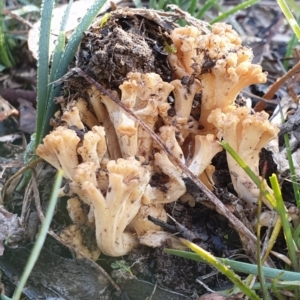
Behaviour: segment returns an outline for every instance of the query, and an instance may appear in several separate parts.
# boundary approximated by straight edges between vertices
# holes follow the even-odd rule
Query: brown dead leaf
[[[35,132],[36,116],[36,110],[37,109],[33,108],[32,103],[24,99],[20,98],[18,101],[20,105],[19,107],[20,115],[20,129],[24,132],[31,134]]]
[[[18,242],[22,240],[24,233],[24,228],[21,228],[17,214],[13,214],[9,212],[1,205],[0,208],[0,256],[2,256],[4,252],[4,244],[8,244],[11,247],[16,247]]]
[[[0,122],[6,119],[11,115],[18,115],[18,111],[7,101],[2,97],[0,95]]]

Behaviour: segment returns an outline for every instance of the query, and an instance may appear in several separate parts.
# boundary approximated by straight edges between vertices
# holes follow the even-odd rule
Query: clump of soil
[[[78,66],[88,73],[104,86],[111,89],[118,88],[120,84],[124,81],[128,73],[134,71],[134,72],[147,73],[154,72],[160,75],[163,80],[168,82],[173,79],[171,70],[167,60],[168,53],[164,50],[166,44],[170,42],[165,33],[166,28],[163,28],[153,21],[144,16],[135,14],[127,10],[120,10],[111,14],[105,25],[95,26],[90,29],[85,35],[82,41],[78,61]]]

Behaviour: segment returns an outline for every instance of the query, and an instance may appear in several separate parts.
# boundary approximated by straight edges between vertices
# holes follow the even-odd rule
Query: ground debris
[[[172,74],[171,69],[166,59],[168,54],[164,49],[166,43],[168,43],[168,39],[164,33],[165,29],[154,23],[161,19],[155,14],[151,15],[145,10],[139,14],[134,14],[129,10],[121,8],[111,14],[105,26],[94,26],[85,35],[82,41],[78,59],[78,66],[87,73],[92,73],[96,80],[108,88],[118,88],[121,83],[125,80],[128,73],[133,71],[136,72],[147,73],[154,72],[160,75],[163,80],[168,82],[172,80]],[[167,24],[171,28],[171,22]]]
[[[108,281],[105,276],[98,271],[88,260],[84,259],[71,260],[63,258],[47,250],[43,249],[23,292],[29,299],[48,299],[48,297],[53,297],[63,299],[81,300],[84,299],[101,299],[106,300],[110,299],[110,292],[108,288]],[[13,283],[15,283],[15,279],[20,277],[24,269],[30,253],[30,248],[20,247],[16,249],[6,248],[4,256],[0,260],[0,269],[9,279]]]
[[[1,205],[0,208],[0,256],[2,256],[4,252],[4,244],[10,245],[11,247],[15,247],[24,237],[25,229],[20,226],[19,219],[17,214],[13,214],[9,212]]]

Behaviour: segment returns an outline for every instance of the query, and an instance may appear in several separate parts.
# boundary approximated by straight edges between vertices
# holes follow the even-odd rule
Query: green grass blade
[[[289,257],[291,261],[293,268],[295,271],[299,271],[298,262],[297,258],[295,245],[292,234],[291,230],[291,226],[286,213],[286,209],[283,201],[279,184],[277,178],[275,174],[273,174],[269,179],[275,196],[278,207],[277,211],[281,218],[282,224],[283,229],[286,242],[288,249]]]
[[[296,13],[300,13],[300,5],[295,2],[295,0],[286,0],[286,2],[289,8]]]
[[[142,1],[140,0],[133,0],[134,6],[137,8],[142,8],[143,6]]]
[[[49,60],[49,53],[50,35],[51,21],[54,2],[53,0],[43,0],[42,4],[41,13],[41,23],[40,28],[39,47],[38,58],[37,81],[37,109],[36,132],[36,146],[39,144],[42,138],[42,132],[44,125],[44,117],[46,113],[47,105],[48,88],[49,82],[49,66],[48,68]]]
[[[47,118],[48,112],[49,107],[51,107],[51,113],[55,111],[57,107],[54,102],[52,98],[49,96],[52,94],[54,86],[51,83],[56,80],[55,79],[56,73],[60,63],[61,63],[61,58],[64,52],[65,46],[66,37],[65,36],[65,29],[68,19],[73,2],[73,0],[71,0],[68,4],[61,21],[60,31],[57,39],[57,43],[53,53],[53,57],[52,62],[49,79],[50,87],[49,85],[47,100],[47,107],[44,118],[45,119]],[[44,121],[44,126],[47,127],[43,130],[47,131],[51,128],[49,122],[47,126]],[[44,137],[42,136],[37,138],[41,139],[40,140]]]
[[[293,238],[296,243],[297,247],[300,248],[300,225],[299,223],[293,233]]]
[[[282,224],[281,220],[282,219],[278,218],[273,229],[272,233],[267,246],[265,255],[264,256],[262,260],[263,260],[264,263],[272,250],[274,245],[277,240],[277,238],[281,230]]]
[[[9,47],[8,39],[5,33],[4,15],[1,12],[0,15],[0,64],[8,68],[13,66],[14,64],[14,60]],[[4,5],[4,0],[0,0],[0,11],[2,12]]]
[[[42,223],[41,229],[36,242],[31,252],[25,268],[23,273],[20,279],[20,281],[15,291],[13,296],[13,300],[19,300],[22,294],[23,289],[34,266],[38,258],[42,248],[48,232],[54,213],[56,205],[60,187],[62,182],[63,174],[62,170],[57,172],[57,173],[52,192],[44,223]]]
[[[287,133],[283,135],[284,137],[285,144],[287,153],[288,162],[290,170],[291,177],[294,195],[296,200],[297,207],[300,208],[300,196],[298,183],[294,165],[293,160],[292,153],[289,140],[288,134]],[[280,105],[280,111],[282,122],[283,124],[284,122],[284,116]]]
[[[295,34],[294,33],[287,46],[287,47],[285,55],[286,59],[287,58],[291,57],[293,54],[293,50],[297,44],[298,42],[298,40]],[[284,64],[285,69],[288,69],[289,63],[289,61],[285,59]],[[299,25],[300,21],[300,13],[298,15],[297,22]]]
[[[197,15],[196,16],[197,19],[202,19],[205,14],[218,0],[209,0],[205,2],[205,3],[199,11]]]
[[[287,47],[285,55],[285,58],[288,58],[292,57],[293,53],[293,50],[298,43],[298,40],[295,34],[294,33],[287,46]],[[289,60],[287,59],[284,62],[284,66],[286,70],[288,69],[289,65]],[[300,20],[300,16],[299,14],[298,21],[299,22]]]
[[[217,270],[223,274],[230,280],[247,296],[251,299],[254,300],[260,300],[260,299],[256,293],[248,286],[241,280],[239,276],[235,274],[235,273],[219,260],[208,252],[195,244],[189,241],[184,239],[180,239],[182,243],[193,251],[197,253],[205,262],[211,265],[217,269]]]
[[[79,43],[80,43],[83,36],[83,32],[87,30],[95,18],[98,14],[102,7],[106,2],[106,0],[96,0],[82,19],[80,23],[76,28],[73,33],[68,43],[67,44],[65,51],[62,57],[62,62],[59,66],[58,70],[57,71],[57,79],[64,75],[66,72],[68,68],[68,66],[74,57],[78,47]]]
[[[197,7],[198,0],[191,0],[193,1],[188,1],[190,2],[189,5],[188,12],[193,16],[195,16],[196,11]]]
[[[256,257],[258,272],[259,281],[263,295],[263,299],[268,300],[272,300],[267,288],[266,283],[265,277],[262,269],[262,265],[263,263],[261,257],[261,248],[260,244],[261,238],[261,229],[260,220],[262,208],[262,199],[263,193],[262,195],[263,187],[263,181],[261,181],[260,188],[260,192],[258,200],[257,214],[257,218],[258,220],[256,232],[257,232],[257,241],[256,245],[257,249],[257,257]]]
[[[70,0],[65,11],[62,19],[60,28],[60,32],[64,32],[66,27],[67,23],[70,13],[73,2],[73,0]]]
[[[21,16],[26,14],[31,13],[39,12],[40,10],[38,6],[31,4],[27,4],[29,5],[25,5],[17,9],[15,9],[11,11],[14,15]],[[7,16],[3,19],[5,20],[9,20],[13,18],[9,16],[8,16]]]
[[[278,300],[286,300],[286,299],[281,293],[281,292],[278,287],[278,280],[276,279],[272,281],[271,286],[272,291],[276,296]]]
[[[277,2],[284,15],[293,31],[299,40],[300,40],[300,28],[297,22],[289,8],[285,0],[277,0]]]
[[[235,6],[233,8],[219,16],[212,21],[211,20],[211,24],[222,21],[232,15],[237,12],[245,9],[261,1],[262,0],[250,0],[242,2],[242,3]]]
[[[83,35],[83,32],[87,30],[97,15],[104,4],[105,4],[106,0],[96,0],[82,19],[79,25],[75,29],[66,46],[65,50],[62,55],[57,69],[54,76],[54,81],[64,76],[68,69],[68,67],[74,57]],[[46,114],[45,116],[41,134],[37,140],[36,146],[40,143],[42,139],[48,132],[50,128],[50,119],[52,118],[55,111],[54,98],[58,96],[60,91],[60,87],[53,87],[49,96],[48,104]]]
[[[292,154],[290,146],[288,134],[284,134],[284,139],[287,152],[287,156],[289,165],[292,183],[294,195],[296,200],[297,207],[300,208],[300,197],[299,188],[297,180],[297,178],[293,161]]]
[[[155,6],[156,1],[154,0],[150,0],[149,3],[149,8],[151,9],[155,9],[155,8],[156,4]]]
[[[53,59],[50,74],[49,81],[50,83],[54,81],[56,72],[60,63],[61,58],[63,54],[65,47],[65,34],[64,32],[60,32],[57,39],[57,43],[53,54]],[[49,94],[48,98],[52,92],[53,88],[53,84],[50,84],[49,93]]]
[[[262,268],[265,277],[269,278],[274,279],[278,277],[282,281],[288,281],[295,282],[300,280],[300,272],[294,272],[282,270],[277,269],[263,266]],[[229,266],[234,271],[243,273],[248,274],[258,275],[258,270],[257,265],[253,264],[236,261],[224,258],[215,258],[225,265]],[[189,252],[180,250],[170,249],[164,249],[164,252],[189,259],[200,262],[207,262],[203,258],[196,253]]]

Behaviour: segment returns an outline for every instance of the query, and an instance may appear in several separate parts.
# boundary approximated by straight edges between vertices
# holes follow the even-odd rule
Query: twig
[[[266,100],[271,100],[274,96],[277,91],[289,78],[293,76],[300,71],[300,60],[296,65],[285,74],[281,77],[273,84],[271,85],[266,93],[262,98]],[[259,101],[254,108],[255,111],[261,111],[266,107],[266,103],[261,101]]]
[[[4,15],[9,16],[14,19],[15,19],[24,24],[30,28],[34,27],[33,26],[31,23],[18,15],[8,10],[3,10],[2,13]]]
[[[105,276],[112,285],[117,291],[121,291],[121,289],[103,268],[94,261],[92,260],[74,246],[67,243],[61,238],[53,231],[49,229],[48,233],[59,242],[76,253],[76,255],[82,257],[86,259]],[[33,189],[36,208],[40,219],[41,223],[43,223],[45,219],[45,217],[42,210],[40,198],[36,180],[36,173],[34,169],[32,171],[33,174],[32,179],[32,185]]]
[[[154,286],[153,290],[150,296],[145,299],[147,300],[152,300],[157,288],[157,280]]]
[[[234,216],[216,196],[200,181],[198,177],[193,174],[173,153],[164,143],[159,136],[156,135],[149,127],[146,123],[145,123],[137,116],[123,103],[109,91],[103,87],[100,83],[97,82],[87,74],[80,68],[77,67],[72,69],[74,71],[84,78],[88,82],[93,85],[103,94],[107,96],[119,106],[127,113],[139,123],[144,130],[148,132],[155,141],[163,150],[181,169],[207,196],[213,205],[217,212],[227,218],[231,224],[239,233],[241,237],[245,240],[247,240],[247,244],[244,245],[246,250],[250,251],[252,257],[256,257],[256,245],[257,239],[251,232],[248,228],[246,228],[242,222]]]
[[[216,292],[211,289],[203,282],[199,279],[196,279],[196,282],[203,286],[207,291],[211,293],[215,293]],[[213,298],[214,297],[210,298],[213,299]]]
[[[6,191],[8,187],[11,183],[12,182],[17,178],[27,171],[31,169],[33,169],[34,166],[43,161],[43,159],[39,158],[34,161],[20,169],[20,170],[8,179],[5,184],[2,191],[2,199],[4,199],[6,192]],[[1,198],[0,200],[0,205],[1,203]]]

